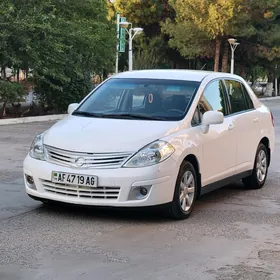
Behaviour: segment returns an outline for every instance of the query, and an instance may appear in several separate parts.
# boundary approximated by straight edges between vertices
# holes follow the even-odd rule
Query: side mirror
[[[202,133],[204,134],[208,133],[210,125],[221,124],[222,124],[224,120],[224,116],[223,113],[216,111],[208,111],[204,113],[202,119],[202,127],[201,125]]]
[[[78,108],[79,104],[77,103],[73,103],[69,105],[68,108],[68,114],[72,114],[72,112],[76,110]]]

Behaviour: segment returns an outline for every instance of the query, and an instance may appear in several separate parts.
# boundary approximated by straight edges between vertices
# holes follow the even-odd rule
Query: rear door
[[[256,152],[260,139],[259,112],[255,109],[252,101],[245,87],[242,82],[237,80],[231,79],[225,79],[225,83],[229,98],[230,108],[230,115],[234,123],[235,127],[235,131],[237,142],[237,161],[235,171],[235,175],[252,169]]]

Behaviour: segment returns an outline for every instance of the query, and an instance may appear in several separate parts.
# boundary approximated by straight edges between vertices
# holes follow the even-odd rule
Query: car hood
[[[66,118],[58,122],[47,131],[44,136],[44,144],[66,150],[80,152],[105,153],[110,152],[135,152],[151,142],[177,132],[179,127],[177,122],[160,121],[138,120],[115,119],[97,118],[91,118],[76,116],[67,116]]]

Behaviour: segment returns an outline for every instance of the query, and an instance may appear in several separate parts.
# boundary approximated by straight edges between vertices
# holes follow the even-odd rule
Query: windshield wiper
[[[119,118],[132,119],[149,120],[165,120],[165,119],[161,117],[151,116],[139,114],[129,114],[125,113],[127,114],[104,114],[103,117],[106,118]]]
[[[84,111],[75,111],[71,114],[74,115],[76,115],[89,117],[104,118],[115,118],[126,119],[130,119],[149,120],[165,120],[164,118],[160,117],[150,116],[139,114],[127,114],[129,113],[121,114],[104,114],[92,113]]]
[[[73,115],[77,115],[91,117],[97,117],[102,118],[103,116],[103,114],[89,113],[91,112],[81,111],[75,111],[71,114]]]

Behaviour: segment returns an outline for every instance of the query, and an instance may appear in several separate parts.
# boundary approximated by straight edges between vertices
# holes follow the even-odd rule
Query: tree
[[[267,71],[267,75],[268,81],[265,93],[266,96],[271,96],[273,89],[273,81],[277,74],[278,75],[276,67],[279,62],[280,58],[280,19],[278,15],[280,15],[280,1],[275,1],[272,3],[270,3],[270,6],[266,8],[265,12],[262,14],[261,21],[255,23],[258,29],[257,34],[257,47],[256,45],[255,50],[256,55],[261,63]]]
[[[32,70],[31,73],[38,90],[45,89],[41,92],[44,96],[49,93],[52,98],[45,99],[53,101],[50,105],[56,104],[57,108],[64,111],[66,108],[64,103],[59,105],[59,101],[64,100],[65,95],[73,96],[68,90],[74,88],[67,85],[75,81],[83,81],[86,83],[83,89],[87,88],[88,82],[91,74],[96,73],[103,73],[104,69],[109,72],[112,69],[115,52],[115,30],[113,24],[107,20],[107,9],[105,0],[86,0],[82,1],[66,0],[32,0],[28,1],[18,0],[5,0],[0,3],[0,14],[1,18],[0,23],[0,40],[0,64],[3,68],[8,67],[18,69]],[[86,93],[82,91],[83,96]]]
[[[115,17],[115,12],[117,11],[121,13],[121,15],[126,17],[128,21],[132,22],[134,25],[138,25],[145,29],[146,36],[152,37],[156,35],[160,35],[160,22],[164,21],[168,18],[174,17],[174,12],[172,8],[169,4],[168,0],[144,0],[146,1],[132,0],[127,1],[119,0],[114,0],[113,7],[109,3],[109,18],[111,19]],[[106,1],[110,2],[109,0]]]
[[[21,99],[24,94],[23,86],[15,82],[12,82],[0,79],[0,104],[2,104],[0,112],[0,117],[1,119],[4,115],[6,106],[8,103],[12,103]]]
[[[161,36],[156,36],[158,37],[153,37],[149,39],[146,37],[141,38],[134,56],[134,68],[135,70],[148,69],[154,69],[165,68],[167,63],[167,61],[165,57],[164,52],[160,52],[158,51],[159,49],[163,50],[164,48],[164,41],[163,41]]]
[[[137,53],[143,53],[147,46],[153,45],[155,56],[160,57],[164,55],[165,59],[163,67],[170,67],[175,68],[176,64],[185,61],[183,57],[179,53],[179,52],[169,47],[168,42],[169,38],[161,30],[161,24],[168,19],[172,19],[175,17],[175,13],[173,9],[169,4],[169,0],[147,0],[143,1],[135,0],[124,1],[120,0],[115,0],[112,5],[111,1],[107,0],[109,11],[109,18],[114,19],[117,11],[121,13],[121,16],[125,16],[128,21],[132,22],[134,27],[137,26],[144,28],[144,36],[136,37],[134,43],[134,51]],[[153,44],[152,41],[157,41],[159,44]],[[121,60],[123,57],[121,54]]]
[[[280,36],[278,29],[279,25],[275,25],[275,20],[279,12],[280,4],[279,0],[249,0],[247,1],[239,0],[169,0],[170,4],[176,12],[175,20],[166,20],[162,27],[162,31],[171,37],[169,45],[179,50],[182,55],[187,58],[200,57],[214,57],[214,71],[220,70],[220,58],[222,55],[222,71],[227,71],[228,65],[229,46],[227,40],[228,38],[233,37],[237,38],[242,44],[242,55],[239,60],[238,53],[241,49],[241,45],[238,49],[236,62],[241,62],[239,69],[241,73],[244,73],[246,57],[259,56],[261,52],[259,47],[272,48],[278,44],[273,38]],[[256,48],[254,44],[260,46]],[[274,30],[274,33],[269,31]],[[273,52],[275,55],[275,48]]]
[[[272,93],[274,76],[277,75],[275,67],[279,62],[280,54],[279,50],[280,44],[280,16],[280,1],[278,0],[273,1],[263,0],[253,1],[251,0],[247,2],[244,2],[241,8],[242,14],[246,14],[247,23],[246,24],[251,31],[249,35],[245,36],[238,33],[240,44],[236,53],[236,61],[238,73],[250,77],[254,80],[256,80],[256,75],[263,75],[263,71],[267,71],[268,83],[266,94],[271,95]],[[250,72],[246,75],[245,71]]]
[[[177,17],[175,22],[173,22],[169,19],[164,23],[162,25],[162,31],[170,36],[169,42],[169,46],[178,50],[183,57],[191,59],[198,57],[212,57],[214,53],[213,52],[213,43],[205,33],[196,27],[196,25],[190,20],[180,21]]]
[[[251,31],[242,26],[240,12],[242,1],[240,0],[170,0],[170,3],[176,13],[176,17],[175,22],[167,21],[163,26],[163,31],[167,33],[172,37],[171,46],[178,48],[181,53],[186,57],[193,57],[197,55],[204,56],[214,55],[211,50],[215,49],[214,58],[214,71],[219,71],[221,47],[224,46],[225,55],[223,59],[223,70],[227,62],[228,48],[225,44],[226,39],[229,34],[237,34],[237,29],[239,33],[249,34]],[[243,25],[246,20],[244,18]]]
[[[69,0],[66,8],[62,1],[56,1],[56,29],[53,29],[55,33],[50,35],[56,38],[58,48],[54,55],[61,57],[59,60],[53,61],[49,64],[47,62],[47,71],[42,72],[42,67],[37,68],[35,75],[37,87],[44,96],[45,100],[53,100],[57,99],[61,102],[51,102],[50,105],[56,105],[54,109],[59,111],[59,106],[66,110],[67,106],[66,102],[77,101],[88,93],[91,87],[89,83],[90,74],[103,74],[104,70],[110,71],[113,65],[115,52],[115,41],[114,26],[106,19],[107,13],[106,6],[104,1],[97,1],[91,0],[80,2]],[[77,90],[71,91],[76,87],[76,83],[81,84],[84,80],[84,85],[80,87],[79,95]],[[42,61],[46,62],[50,60],[45,56]],[[67,95],[67,99],[62,97]],[[61,66],[57,65],[58,62]]]

